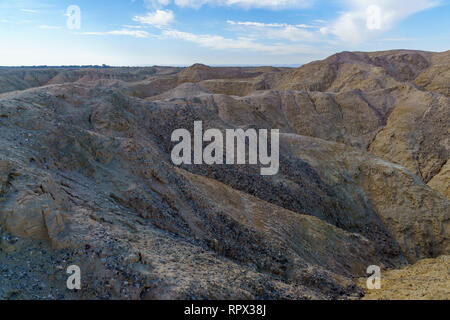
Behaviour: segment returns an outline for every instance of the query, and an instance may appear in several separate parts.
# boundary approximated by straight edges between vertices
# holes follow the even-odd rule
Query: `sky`
[[[137,66],[165,65],[180,66],[202,63],[210,65],[299,65],[326,57],[340,51],[375,51],[395,49],[411,49],[433,51],[450,51],[450,0],[182,0],[0,0],[0,65],[7,66],[30,65],[88,65]]]

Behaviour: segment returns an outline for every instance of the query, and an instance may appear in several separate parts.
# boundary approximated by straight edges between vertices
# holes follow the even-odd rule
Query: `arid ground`
[[[242,68],[216,68],[198,64],[185,68],[161,67],[125,68],[0,68],[0,299],[449,299],[450,205],[450,51],[439,53],[400,50],[374,53],[344,52],[296,69],[268,67]],[[171,132],[182,127],[193,131],[194,121],[203,121],[204,128],[280,129],[280,169],[277,175],[261,176],[257,165],[174,165],[171,160]],[[381,266],[382,288],[373,292],[364,287],[369,265]],[[82,289],[74,292],[66,288],[67,266],[78,265],[81,269]]]

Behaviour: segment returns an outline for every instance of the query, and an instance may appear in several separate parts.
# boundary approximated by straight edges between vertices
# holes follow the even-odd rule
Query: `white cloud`
[[[153,25],[152,26],[160,28],[166,26],[170,25],[175,20],[173,12],[170,10],[157,10],[154,12],[150,12],[146,14],[148,15],[142,16],[135,16],[132,20],[143,24]]]
[[[287,27],[291,26],[299,28],[316,28],[316,26],[314,26],[303,24],[291,25],[284,23],[263,23],[259,22],[247,21],[243,22],[239,21],[228,20],[227,23],[231,25],[247,26],[252,27],[264,28],[271,27],[276,28]]]
[[[435,6],[440,2],[436,0],[345,0],[349,7],[349,10],[345,11],[330,25],[321,29],[321,34],[333,34],[345,42],[360,43],[374,36],[376,36],[392,28],[395,24],[411,15]]]
[[[213,1],[209,0],[174,0],[174,2],[177,6],[184,7],[199,8],[204,5]]]
[[[308,25],[304,24],[298,24],[294,26],[298,28],[303,28],[308,29],[317,28],[317,26]]]
[[[255,22],[251,22],[249,21],[245,22],[241,22],[237,21],[229,20],[226,22],[231,25],[252,26],[250,27],[282,27],[287,26],[287,24],[273,23],[265,24],[267,23]]]
[[[273,39],[285,39],[293,42],[306,41],[317,41],[318,39],[314,33],[295,26],[287,26],[279,30],[267,30],[266,34],[268,38]]]
[[[144,4],[147,8],[154,9],[159,9],[170,4],[171,0],[144,0]]]
[[[315,0],[174,0],[175,4],[181,7],[187,7],[198,8],[206,4],[224,6],[238,6],[246,8],[263,8],[274,9],[297,8],[302,8],[310,6]]]
[[[233,26],[238,26],[239,28],[243,28],[246,34],[250,34],[258,38],[275,39],[281,39],[288,40],[293,42],[308,41],[317,41],[318,39],[315,32],[306,29],[312,29],[317,27],[302,24],[294,25],[283,23],[265,23],[249,21],[244,22],[228,20],[227,23]]]
[[[37,10],[27,9],[20,9],[20,11],[30,13],[34,13],[39,12]]]
[[[139,30],[112,30],[114,31],[100,32],[84,32],[81,34],[88,35],[94,35],[103,36],[107,35],[120,36],[131,36],[137,38],[147,38],[149,35],[149,33],[145,31]]]
[[[226,0],[226,5],[239,5],[244,7],[263,8],[271,8],[275,9],[288,8],[300,8],[309,6],[313,2],[306,0]]]
[[[216,35],[201,35],[175,30],[165,30],[161,35],[165,38],[188,41],[189,42],[195,43],[203,47],[206,47],[217,50],[247,50],[279,55],[313,53],[318,53],[318,50],[305,45],[296,45],[280,43],[275,43],[269,45],[257,42],[254,39],[241,37],[236,39],[228,38]]]
[[[44,25],[40,25],[39,28],[42,29],[61,29],[61,27],[59,26],[54,26]]]
[[[147,28],[146,26],[138,25],[123,25],[122,27],[129,29],[142,29]]]

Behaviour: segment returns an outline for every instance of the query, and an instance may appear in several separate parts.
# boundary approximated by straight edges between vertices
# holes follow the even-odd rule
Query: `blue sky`
[[[323,58],[340,51],[372,51],[405,48],[435,51],[445,51],[450,49],[450,0],[206,0],[59,0],[0,0],[0,65],[44,65],[100,64],[137,66],[148,65],[190,65],[194,63],[203,63],[211,65],[297,65]],[[69,6],[80,10],[79,20],[75,10],[68,11]]]

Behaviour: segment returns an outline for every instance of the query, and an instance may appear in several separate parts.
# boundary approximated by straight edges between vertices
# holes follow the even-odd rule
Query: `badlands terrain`
[[[214,68],[199,64],[186,68],[158,67],[134,68],[0,68],[0,299],[410,299],[449,299],[450,204],[450,51],[439,53],[400,50],[374,53],[344,52],[296,69],[268,67],[248,68]],[[186,128],[192,132],[194,121],[202,121],[204,128],[280,129],[280,170],[276,176],[261,176],[257,165],[172,165],[170,154],[172,149],[171,134],[175,129]],[[365,288],[366,270],[371,264],[382,267],[382,289],[372,293]],[[82,290],[71,291],[66,288],[66,268],[72,264],[81,267]]]

